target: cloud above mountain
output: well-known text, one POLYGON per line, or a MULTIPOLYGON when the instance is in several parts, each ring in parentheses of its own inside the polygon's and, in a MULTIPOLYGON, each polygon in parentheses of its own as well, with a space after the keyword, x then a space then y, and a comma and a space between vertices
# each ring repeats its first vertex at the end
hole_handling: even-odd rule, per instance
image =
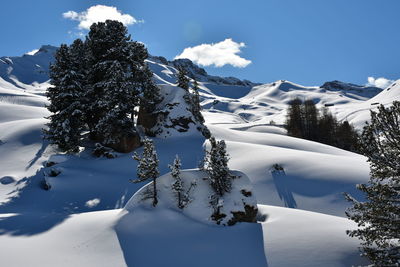
POLYGON ((378 87, 384 89, 386 88, 394 82, 393 80, 390 80, 383 77, 377 78, 372 77, 368 77, 368 81, 367 85, 369 86, 373 86, 378 87))
POLYGON ((143 21, 138 20, 132 16, 128 14, 124 14, 119 10, 116 7, 103 5, 96 5, 90 7, 86 10, 82 12, 68 11, 62 14, 64 18, 73 20, 75 21, 79 21, 78 29, 84 29, 88 30, 93 23, 102 22, 108 20, 116 20, 121 22, 125 25, 130 25, 142 22, 143 21))
POLYGON ((241 51, 241 49, 247 46, 242 42, 238 43, 234 41, 230 38, 228 38, 223 41, 217 43, 207 44, 202 44, 197 46, 185 48, 182 53, 176 56, 175 59, 183 58, 187 58, 200 65, 205 66, 210 66, 221 67, 226 65, 230 65, 241 68, 245 67, 251 63, 251 61, 241 57, 238 55, 241 51))

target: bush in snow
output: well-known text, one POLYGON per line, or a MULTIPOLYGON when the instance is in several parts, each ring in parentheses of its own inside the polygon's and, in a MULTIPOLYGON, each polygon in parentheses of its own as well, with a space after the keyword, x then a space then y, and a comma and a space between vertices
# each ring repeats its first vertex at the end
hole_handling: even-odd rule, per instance
POLYGON ((158 166, 159 162, 158 158, 153 142, 149 139, 145 139, 143 142, 143 152, 141 158, 136 152, 133 157, 133 158, 138 161, 137 171, 137 175, 138 179, 131 181, 137 183, 145 181, 152 180, 153 184, 152 199, 153 197, 153 204, 154 208, 158 203, 157 194, 156 179, 158 178, 159 174, 158 166))
POLYGON ((349 218, 357 223, 359 227, 357 230, 350 230, 346 232, 351 236, 359 238, 362 242, 362 248, 363 254, 371 260, 375 266, 400 266, 400 166, 399 162, 400 154, 400 102, 395 101, 391 107, 386 108, 382 105, 378 108, 378 112, 371 111, 371 123, 365 126, 361 138, 362 151, 368 158, 371 170, 370 180, 365 184, 361 184, 356 187, 366 195, 367 201, 361 203, 346 193, 346 198, 353 203, 353 207, 349 209, 346 213, 349 218))

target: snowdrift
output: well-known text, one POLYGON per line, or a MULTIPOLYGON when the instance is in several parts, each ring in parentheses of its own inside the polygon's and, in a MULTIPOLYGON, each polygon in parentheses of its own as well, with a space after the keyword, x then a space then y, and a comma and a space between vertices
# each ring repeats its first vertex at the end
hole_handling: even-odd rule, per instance
MULTIPOLYGON (((183 183, 184 191, 188 196, 188 202, 185 208, 181 209, 178 208, 177 198, 172 189, 172 185, 174 180, 170 173, 163 175, 157 179, 157 192, 159 202, 155 208, 152 205, 151 195, 152 189, 152 182, 146 185, 136 192, 134 196, 128 201, 124 209, 137 215, 135 216, 140 216, 140 210, 147 212, 150 217, 153 210, 166 209, 173 210, 198 222, 209 224, 216 224, 216 221, 211 218, 214 212, 213 208, 210 203, 210 196, 214 194, 207 177, 207 173, 197 170, 182 170, 181 175, 183 183)), ((235 223, 235 213, 247 213, 245 209, 253 209, 254 215, 254 219, 257 212, 257 203, 255 195, 252 192, 252 187, 249 180, 245 174, 237 171, 232 171, 231 174, 235 177, 232 181, 232 187, 231 191, 220 198, 221 206, 220 213, 226 216, 217 224, 224 225, 235 223)))

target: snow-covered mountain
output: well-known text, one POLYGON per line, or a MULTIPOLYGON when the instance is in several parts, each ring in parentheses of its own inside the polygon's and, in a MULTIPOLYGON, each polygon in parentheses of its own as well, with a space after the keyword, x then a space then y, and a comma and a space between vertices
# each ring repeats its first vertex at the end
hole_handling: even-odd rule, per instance
POLYGON ((43 83, 49 79, 49 68, 50 64, 54 59, 54 54, 58 48, 53 46, 48 45, 44 45, 34 53, 24 54, 23 56, 5 57, 0 57, 0 77, 4 80, 18 86, 19 82, 26 84, 39 83, 43 83))
MULTIPOLYGON (((388 105, 395 100, 400 100, 400 80, 383 90, 333 81, 322 86, 306 87, 283 80, 261 85, 232 78, 213 77, 187 60, 169 61, 159 57, 149 57, 148 63, 153 72, 156 83, 169 90, 172 99, 180 93, 176 85, 176 67, 182 63, 199 82, 205 123, 216 138, 225 140, 230 158, 229 167, 247 176, 257 200, 259 213, 257 224, 241 223, 229 228, 200 222, 208 218, 195 219, 166 205, 156 209, 143 207, 135 213, 129 206, 123 209, 128 201, 143 185, 129 183, 135 176, 137 163, 131 158, 132 154, 119 154, 115 159, 95 158, 87 151, 74 155, 62 154, 42 139, 41 130, 49 113, 44 106, 47 102, 44 93, 47 86, 47 67, 56 48, 44 46, 36 54, 10 58, 2 57, 0 63, 0 256, 3 266, 202 266, 343 266, 360 265, 365 261, 359 257, 357 241, 346 236, 345 231, 356 226, 345 218, 344 211, 348 205, 341 193, 348 192, 357 197, 361 197, 355 188, 356 184, 365 182, 369 175, 369 165, 363 156, 318 143, 287 136, 282 126, 288 102, 294 98, 311 99, 320 107, 325 106, 341 120, 347 119, 360 129, 378 103, 388 105), (47 191, 43 189, 44 180, 53 186, 47 191), (275 171, 273 165, 278 163, 284 170, 275 171)), ((179 155, 184 169, 195 169, 202 158, 204 149, 208 144, 195 130, 154 139, 160 162, 160 173, 166 177, 175 155, 179 155)), ((189 215, 202 216, 194 208, 189 215)), ((135 197, 129 202, 135 203, 135 197)))

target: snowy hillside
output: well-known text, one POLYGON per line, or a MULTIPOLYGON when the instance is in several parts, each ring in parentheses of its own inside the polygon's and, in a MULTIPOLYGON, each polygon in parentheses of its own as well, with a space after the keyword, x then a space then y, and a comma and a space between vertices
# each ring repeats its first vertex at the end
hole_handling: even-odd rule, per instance
MULTIPOLYGON (((216 139, 225 139, 230 157, 229 167, 246 175, 256 197, 259 211, 258 223, 239 223, 231 228, 205 223, 205 217, 194 208, 183 214, 167 205, 158 207, 150 211, 142 207, 131 209, 136 193, 145 185, 129 183, 129 179, 135 179, 137 163, 132 159, 132 154, 118 154, 115 159, 94 158, 88 149, 76 155, 62 154, 43 140, 41 131, 49 114, 44 106, 47 102, 44 93, 48 84, 48 66, 55 48, 45 46, 33 55, 0 59, 0 258, 3 266, 251 266, 348 266, 361 264, 365 261, 358 256, 357 241, 346 236, 345 231, 356 226, 344 217, 344 211, 349 205, 341 194, 346 191, 359 198, 355 185, 366 181, 369 176, 369 165, 363 156, 326 145, 287 136, 282 126, 285 120, 287 103, 295 97, 314 100, 319 108, 330 103, 329 110, 341 120, 347 119, 360 129, 369 116, 369 110, 376 107, 376 103, 388 105, 394 100, 400 100, 400 80, 381 92, 376 89, 335 83, 321 87, 307 87, 284 81, 261 85, 236 79, 211 76, 185 60, 170 62, 158 57, 150 57, 148 62, 157 84, 167 89, 172 100, 182 92, 175 85, 177 64, 186 64, 199 82, 204 116, 208 127, 216 139), (44 183, 51 184, 51 190, 44 190, 44 183), (274 164, 279 164, 284 170, 273 168, 274 164)), ((177 154, 182 159, 182 169, 196 169, 208 144, 200 133, 191 130, 182 134, 176 133, 153 139, 159 156, 161 179, 168 179, 169 166, 177 154)))

